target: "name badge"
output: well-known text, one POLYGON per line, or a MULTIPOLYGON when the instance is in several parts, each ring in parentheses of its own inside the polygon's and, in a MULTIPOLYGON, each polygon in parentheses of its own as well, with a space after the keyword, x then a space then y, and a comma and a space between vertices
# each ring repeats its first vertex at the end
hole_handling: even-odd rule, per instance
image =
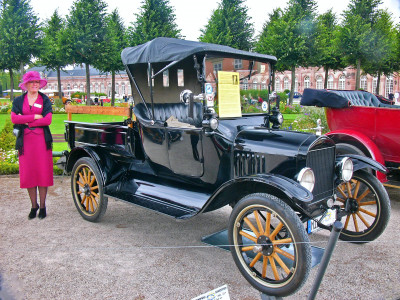
POLYGON ((43 105, 35 103, 33 106, 39 108, 43 107, 41 106, 43 105))

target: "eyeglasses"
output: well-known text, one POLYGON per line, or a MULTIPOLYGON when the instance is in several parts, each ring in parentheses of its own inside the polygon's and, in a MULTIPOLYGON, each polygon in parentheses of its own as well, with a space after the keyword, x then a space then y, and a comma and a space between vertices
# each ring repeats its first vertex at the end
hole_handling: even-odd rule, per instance
POLYGON ((40 81, 36 80, 34 81, 30 81, 27 83, 33 83, 40 84, 40 81))

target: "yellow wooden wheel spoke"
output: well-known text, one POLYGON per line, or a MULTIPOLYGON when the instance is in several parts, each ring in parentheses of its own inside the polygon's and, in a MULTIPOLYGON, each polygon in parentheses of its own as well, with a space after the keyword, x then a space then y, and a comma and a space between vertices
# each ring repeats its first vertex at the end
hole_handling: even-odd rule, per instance
POLYGON ((275 280, 279 280, 279 276, 275 262, 273 257, 270 256, 268 257, 270 262, 271 266, 275 279, 275 280))
POLYGON ((291 254, 285 251, 278 247, 274 247, 275 252, 276 252, 294 261, 294 255, 291 254))
POLYGON ((266 277, 268 262, 268 257, 264 255, 263 258, 263 264, 262 273, 262 277, 264 278, 266 277))
POLYGON ((348 198, 344 191, 343 190, 339 185, 337 188, 344 198, 348 198))
POLYGON ((78 180, 77 183, 79 185, 83 188, 84 186, 85 185, 78 180))
POLYGON ((369 224, 359 212, 356 213, 357 215, 368 229, 370 226, 369 224))
POLYGON ((287 274, 291 273, 290 272, 289 268, 286 265, 279 256, 278 254, 274 253, 272 255, 275 259, 285 272, 287 274))
POLYGON ((92 195, 97 198, 100 198, 98 194, 92 191, 91 190, 91 195, 92 195))
MULTIPOLYGON (((83 181, 83 184, 86 184, 86 181, 84 177, 83 177, 81 172, 79 172, 79 176, 82 181, 83 181)), ((77 182, 79 182, 78 180, 77 182)))
POLYGON ((90 211, 93 212, 94 212, 93 205, 93 199, 91 195, 89 198, 89 203, 90 211))
POLYGON ((283 223, 281 221, 279 224, 271 234, 269 237, 271 241, 275 239, 276 236, 282 228, 283 227, 283 223))
POLYGON ((256 238, 245 232, 241 230, 239 233, 241 235, 256 243, 257 243, 257 238, 256 238))
POLYGON ((356 198, 356 199, 359 204, 361 200, 370 193, 370 191, 372 190, 368 189, 358 198, 356 198))
POLYGON ((79 196, 82 192, 83 191, 78 191, 77 193, 79 196))
POLYGON ((259 237, 260 233, 258 231, 255 227, 247 217, 246 217, 243 219, 245 222, 254 233, 257 236, 255 237, 259 237))
POLYGON ((254 249, 254 246, 245 246, 241 248, 242 253, 243 252, 250 251, 254 249))
POLYGON ((350 182, 348 182, 346 183, 348 196, 351 198, 352 197, 352 193, 351 192, 352 188, 350 182))
POLYGON ((348 214, 344 225, 344 229, 346 230, 348 226, 350 218, 350 214, 349 216, 348 214))
POLYGON ((337 197, 336 200, 340 202, 345 203, 345 200, 341 198, 337 197))
POLYGON ((86 168, 83 168, 82 170, 85 183, 89 183, 88 182, 86 171, 86 168))
POLYGON ((360 187, 360 183, 362 182, 358 181, 357 181, 353 197, 356 198, 357 198, 358 192, 360 187))
POLYGON ((359 203, 359 206, 375 205, 378 203, 375 201, 365 201, 367 202, 363 202, 359 203))
POLYGON ((89 186, 92 187, 92 186, 96 180, 96 178, 94 175, 91 181, 90 180, 89 186))
POLYGON ((356 217, 356 215, 354 214, 352 214, 354 224, 356 232, 359 232, 358 223, 356 217))
POLYGON ((265 235, 269 236, 270 232, 270 228, 271 214, 270 212, 267 212, 266 216, 266 220, 265 231, 264 230, 265 234, 265 235))
POLYGON ((92 182, 91 181, 91 176, 92 172, 91 174, 91 169, 88 169, 87 180, 88 183, 92 182))
POLYGON ((96 199, 94 198, 92 197, 94 196, 91 196, 93 199, 94 209, 97 209, 98 204, 97 203, 96 199))
POLYGON ((258 211, 254 211, 254 215, 256 220, 259 232, 261 235, 264 234, 263 228, 260 218, 258 211))
POLYGON ((273 245, 283 244, 287 244, 292 243, 292 238, 287 238, 283 239, 277 240, 272 241, 273 245))
POLYGON ((259 252, 251 262, 249 265, 250 267, 254 267, 254 266, 259 259, 261 258, 262 254, 262 252, 259 252))
POLYGON ((376 216, 377 215, 373 213, 362 208, 359 208, 359 212, 360 211, 370 216, 375 218, 376 216))
POLYGON ((94 190, 98 189, 98 185, 95 186, 90 188, 91 191, 94 190))
POLYGON ((86 199, 85 206, 87 212, 89 209, 89 197, 86 197, 86 199))
POLYGON ((83 195, 81 202, 82 206, 86 198, 86 195, 83 195))

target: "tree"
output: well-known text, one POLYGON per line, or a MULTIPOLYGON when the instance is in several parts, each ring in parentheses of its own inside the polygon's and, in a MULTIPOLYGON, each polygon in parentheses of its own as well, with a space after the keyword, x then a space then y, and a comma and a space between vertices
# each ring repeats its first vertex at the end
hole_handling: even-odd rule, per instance
POLYGON ((116 8, 110 15, 106 17, 106 29, 105 42, 104 44, 102 58, 98 64, 96 64, 96 67, 105 72, 110 72, 112 75, 112 84, 111 88, 112 92, 111 97, 111 105, 114 106, 115 100, 115 76, 116 72, 124 69, 121 58, 121 53, 122 49, 126 47, 126 31, 121 18, 118 13, 118 11, 116 8))
POLYGON ((11 89, 10 98, 13 99, 13 87, 14 75, 13 70, 20 69, 22 75, 24 71, 23 67, 31 61, 32 57, 37 56, 40 45, 41 37, 41 31, 38 23, 38 19, 34 14, 28 0, 7 0, 3 1, 0 19, 0 47, 1 51, 0 62, 0 68, 9 70, 11 89))
POLYGON ((343 62, 341 52, 337 45, 338 26, 336 16, 332 11, 332 8, 325 13, 317 17, 317 26, 316 49, 316 53, 318 65, 323 67, 325 72, 324 88, 327 89, 328 75, 330 69, 334 70, 338 70, 343 68, 346 66, 343 62))
POLYGON ((65 41, 66 29, 66 24, 64 20, 60 17, 56 9, 53 14, 43 29, 44 35, 43 39, 42 48, 39 55, 40 63, 44 65, 49 69, 57 71, 59 98, 61 101, 62 97, 61 82, 61 78, 60 73, 62 68, 66 66, 69 62, 67 56, 68 58, 69 44, 65 41))
POLYGON ((357 67, 356 76, 356 89, 359 89, 360 83, 361 65, 366 63, 371 54, 374 50, 372 47, 373 43, 373 34, 372 25, 376 22, 378 11, 378 7, 382 2, 379 0, 350 0, 347 10, 345 10, 343 14, 344 18, 338 37, 338 45, 341 50, 342 48, 343 55, 346 63, 357 67))
POLYGON ((106 32, 105 27, 105 10, 107 6, 105 2, 101 0, 76 0, 72 6, 69 17, 67 15, 67 42, 70 47, 70 57, 73 62, 76 63, 85 65, 86 73, 86 81, 87 105, 91 105, 90 96, 90 65, 95 65, 101 59, 103 49, 105 45, 105 36, 106 32))
POLYGON ((372 28, 372 34, 370 46, 373 50, 368 56, 366 61, 362 65, 362 69, 367 73, 373 76, 377 76, 377 82, 376 93, 379 94, 380 82, 381 75, 384 74, 387 76, 392 75, 398 68, 399 63, 396 57, 396 48, 398 41, 396 38, 396 30, 395 28, 389 12, 385 10, 379 10, 372 28))
POLYGON ((128 30, 129 42, 131 46, 139 45, 158 37, 162 37, 181 38, 181 32, 176 23, 176 17, 172 8, 169 3, 169 0, 144 0, 140 9, 140 13, 136 14, 136 20, 128 30))
POLYGON ((315 52, 315 42, 316 30, 315 11, 316 3, 312 0, 289 0, 289 6, 283 11, 280 9, 275 10, 269 16, 269 20, 264 25, 263 30, 255 47, 257 52, 274 55, 279 59, 275 67, 277 71, 291 70, 292 74, 291 87, 291 92, 289 102, 293 104, 293 96, 295 88, 295 71, 296 67, 303 66, 305 67, 318 64, 314 54, 315 52))
POLYGON ((202 34, 199 38, 200 41, 210 43, 224 45, 243 50, 251 50, 253 43, 254 28, 251 22, 251 18, 248 14, 248 10, 247 6, 243 5, 244 0, 222 0, 217 9, 213 11, 212 15, 204 29, 201 29, 202 34))

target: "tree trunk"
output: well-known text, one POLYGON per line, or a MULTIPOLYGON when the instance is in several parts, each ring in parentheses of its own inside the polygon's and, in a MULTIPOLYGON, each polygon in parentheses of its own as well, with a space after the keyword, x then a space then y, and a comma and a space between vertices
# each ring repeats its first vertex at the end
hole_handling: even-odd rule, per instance
POLYGON ((356 83, 355 90, 359 90, 360 88, 360 81, 361 65, 361 59, 357 59, 357 64, 356 79, 356 83))
POLYGON ((115 104, 115 71, 112 71, 112 76, 111 93, 111 106, 114 106, 115 104))
POLYGON ((21 78, 25 73, 24 66, 23 62, 20 62, 20 68, 21 78))
POLYGON ((62 104, 62 95, 61 82, 60 67, 57 67, 57 76, 58 88, 59 98, 61 101, 62 104))
POLYGON ((90 73, 89 64, 87 63, 85 64, 86 72, 86 89, 87 97, 87 101, 86 105, 90 106, 91 105, 90 92, 90 73))
POLYGON ((14 84, 13 82, 14 78, 13 80, 13 70, 11 69, 9 69, 10 79, 10 99, 12 102, 14 98, 13 91, 14 84))
POLYGON ((381 73, 379 70, 377 79, 376 94, 379 95, 380 93, 380 83, 381 73))
POLYGON ((291 73, 292 78, 291 79, 291 89, 289 101, 289 105, 292 105, 293 103, 293 99, 295 88, 295 66, 292 66, 291 73))
POLYGON ((324 88, 325 89, 327 89, 328 77, 329 68, 328 67, 324 67, 325 73, 324 88))

